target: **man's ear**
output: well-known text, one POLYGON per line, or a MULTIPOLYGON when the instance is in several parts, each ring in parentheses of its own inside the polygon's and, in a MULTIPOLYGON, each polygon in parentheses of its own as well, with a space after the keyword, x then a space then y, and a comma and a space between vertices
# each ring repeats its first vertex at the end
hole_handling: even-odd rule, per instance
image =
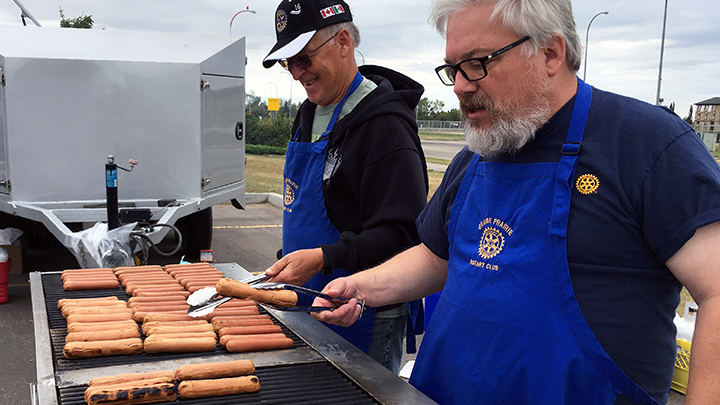
POLYGON ((567 65, 566 58, 566 43, 563 37, 555 32, 552 37, 552 38, 541 51, 545 58, 545 67, 549 77, 552 77, 556 75, 562 67, 567 65))
POLYGON ((341 56, 346 57, 353 52, 352 42, 349 31, 345 29, 340 30, 335 38, 335 40, 339 43, 341 51, 341 56))

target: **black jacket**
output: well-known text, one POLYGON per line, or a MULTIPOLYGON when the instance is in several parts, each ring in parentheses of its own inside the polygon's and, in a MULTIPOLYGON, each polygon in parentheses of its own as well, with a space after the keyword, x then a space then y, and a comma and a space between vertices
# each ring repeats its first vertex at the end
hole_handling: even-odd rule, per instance
MULTIPOLYGON (((328 155, 339 155, 339 164, 335 164, 332 176, 323 182, 324 200, 330 221, 342 234, 336 243, 320 246, 324 251, 326 271, 338 268, 354 273, 377 265, 419 242, 414 220, 426 205, 428 186, 426 162, 418 135, 414 111, 424 90, 420 84, 397 72, 378 66, 363 66, 358 69, 363 76, 375 82, 379 86, 365 97, 349 114, 338 121, 330 135, 328 155)), ((307 100, 301 106, 293 126, 293 135, 300 126, 302 131, 297 140, 308 142, 311 138, 312 122, 316 105, 307 100)))

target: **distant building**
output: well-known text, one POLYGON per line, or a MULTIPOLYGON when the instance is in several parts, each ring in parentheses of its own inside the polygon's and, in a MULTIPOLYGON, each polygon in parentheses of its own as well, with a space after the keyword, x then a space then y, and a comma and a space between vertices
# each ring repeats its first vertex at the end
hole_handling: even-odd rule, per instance
POLYGON ((716 97, 696 103, 694 122, 693 126, 698 133, 709 132, 720 132, 720 97, 716 97))

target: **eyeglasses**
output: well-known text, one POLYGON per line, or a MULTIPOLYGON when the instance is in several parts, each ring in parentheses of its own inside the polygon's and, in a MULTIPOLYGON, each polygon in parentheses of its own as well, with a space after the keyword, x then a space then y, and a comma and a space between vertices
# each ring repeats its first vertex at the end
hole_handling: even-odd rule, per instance
POLYGON ((477 58, 472 58, 464 60, 455 65, 447 64, 434 68, 436 72, 443 84, 450 86, 454 85, 457 72, 460 72, 467 81, 477 81, 486 77, 488 73, 486 66, 487 61, 496 57, 530 39, 531 37, 527 36, 485 56, 477 58))
POLYGON ((340 31, 335 33, 335 34, 325 41, 312 51, 307 54, 300 56, 292 58, 294 60, 286 59, 279 60, 280 65, 287 70, 290 71, 292 67, 297 67, 304 70, 310 67, 312 64, 311 56, 317 52, 321 48, 333 39, 338 35, 340 31))

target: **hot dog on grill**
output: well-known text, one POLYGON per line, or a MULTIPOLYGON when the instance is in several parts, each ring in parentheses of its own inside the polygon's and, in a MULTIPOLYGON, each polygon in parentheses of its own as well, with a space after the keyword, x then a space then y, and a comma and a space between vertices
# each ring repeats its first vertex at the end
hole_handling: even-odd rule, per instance
POLYGON ((217 345, 217 339, 212 337, 194 338, 174 338, 163 335, 151 335, 145 339, 144 348, 147 353, 195 352, 207 352, 214 351, 217 345))
POLYGON ((154 327, 169 326, 176 326, 174 327, 183 326, 188 326, 205 325, 209 324, 207 321, 200 319, 199 320, 187 321, 162 322, 159 321, 147 322, 142 323, 142 329, 143 333, 147 335, 149 330, 154 327))
POLYGON ((274 322, 270 319, 253 319, 241 320, 243 319, 231 320, 220 321, 216 322, 214 318, 211 323, 216 331, 221 329, 230 327, 251 326, 274 325, 274 322))
POLYGON ((108 279, 92 280, 68 279, 63 282, 63 290, 69 291, 84 290, 114 289, 119 288, 120 284, 117 279, 113 280, 108 279))
POLYGON ((221 337, 225 335, 251 335, 273 333, 278 333, 282 331, 281 326, 272 324, 274 325, 264 325, 244 326, 226 327, 219 329, 218 333, 221 337))
POLYGON ((178 389, 175 383, 166 383, 145 384, 141 380, 122 384, 107 386, 89 387, 85 392, 85 400, 88 405, 111 404, 116 405, 123 404, 142 404, 168 402, 176 400, 178 396, 177 391, 178 389))
POLYGON ((67 318, 69 316, 75 314, 119 314, 132 315, 133 311, 125 305, 121 305, 119 306, 91 307, 87 307, 65 306, 62 310, 63 317, 67 318))
POLYGON ((260 390, 260 383, 258 377, 254 376, 243 376, 239 377, 225 378, 206 380, 194 380, 182 381, 178 387, 179 398, 186 399, 203 398, 238 394, 256 392, 260 390))
POLYGON ((75 358, 85 358, 107 356, 140 354, 143 349, 143 343, 141 339, 137 338, 129 338, 126 339, 102 341, 82 342, 70 342, 66 343, 63 349, 63 353, 65 357, 70 359, 75 358))
POLYGON ((253 361, 248 359, 241 360, 185 365, 179 367, 176 371, 176 376, 178 380, 189 380, 212 379, 233 377, 249 375, 255 372, 255 367, 253 361))
POLYGON ((89 381, 88 386, 115 385, 133 381, 157 379, 165 379, 166 382, 176 382, 176 372, 171 370, 163 370, 161 371, 138 373, 130 373, 101 377, 97 377, 89 381))
POLYGON ((65 342, 84 341, 86 342, 91 341, 98 341, 115 340, 133 338, 140 338, 140 333, 136 325, 134 328, 119 329, 100 331, 71 332, 66 335, 65 342))
POLYGON ((295 292, 287 290, 268 290, 256 289, 246 283, 230 279, 222 278, 216 285, 217 293, 223 296, 228 296, 245 299, 251 299, 260 302, 285 307, 295 306, 298 298, 295 292))
POLYGON ((194 332, 215 332, 211 324, 205 322, 204 324, 190 325, 180 325, 176 326, 170 325, 148 326, 147 328, 143 328, 144 333, 148 336, 153 335, 194 332))
POLYGON ((226 350, 233 353, 270 350, 287 349, 292 348, 293 344, 293 340, 289 338, 280 336, 267 337, 262 335, 256 335, 254 336, 247 335, 243 336, 235 336, 233 339, 228 336, 222 338, 228 338, 224 346, 226 350))
POLYGON ((136 322, 131 319, 123 321, 99 322, 84 322, 68 323, 67 328, 68 333, 76 332, 95 331, 101 331, 108 330, 137 328, 138 326, 136 322))
POLYGON ((180 296, 186 298, 191 294, 187 291, 170 291, 172 292, 164 291, 158 291, 138 290, 133 291, 133 296, 138 297, 159 297, 180 296))
POLYGON ((101 322, 120 321, 125 320, 132 319, 132 314, 124 313, 109 313, 107 314, 69 314, 66 319, 68 323, 79 322, 101 322))
POLYGON ((62 309, 63 306, 70 304, 92 305, 96 306, 103 305, 114 305, 121 301, 118 297, 114 296, 109 296, 107 297, 89 298, 85 298, 73 299, 67 298, 58 300, 58 309, 62 309))

